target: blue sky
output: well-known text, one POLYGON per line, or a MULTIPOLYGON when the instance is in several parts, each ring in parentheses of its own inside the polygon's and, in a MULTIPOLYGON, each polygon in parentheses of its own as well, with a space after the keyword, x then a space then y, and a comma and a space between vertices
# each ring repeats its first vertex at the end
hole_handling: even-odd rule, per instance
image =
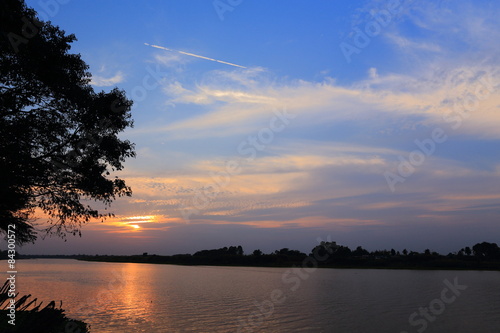
POLYGON ((90 223, 83 228, 83 238, 69 237, 67 242, 49 238, 21 249, 26 253, 81 253, 124 254, 148 252, 161 254, 190 253, 201 249, 241 244, 248 253, 258 248, 266 252, 285 247, 308 251, 317 243, 318 237, 353 247, 361 245, 371 250, 389 248, 422 251, 427 248, 445 253, 484 241, 498 242, 500 205, 499 108, 500 68, 498 2, 492 1, 236 1, 56 1, 27 1, 28 5, 78 39, 71 48, 89 64, 95 90, 108 90, 118 85, 134 101, 133 114, 136 126, 122 135, 136 143, 137 158, 127 161, 125 170, 119 174, 133 187, 134 197, 117 200, 112 207, 117 218, 105 223, 90 223), (196 57, 186 53, 236 64, 244 68, 196 57), (160 46, 174 51, 150 47, 144 43, 160 46))

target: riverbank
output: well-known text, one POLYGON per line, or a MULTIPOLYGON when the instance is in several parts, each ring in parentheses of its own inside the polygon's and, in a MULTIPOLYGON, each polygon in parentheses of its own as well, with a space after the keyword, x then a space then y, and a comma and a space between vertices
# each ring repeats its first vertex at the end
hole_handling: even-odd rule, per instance
POLYGON ((225 266, 274 267, 318 267, 325 268, 398 269, 445 270, 500 270, 500 249, 496 243, 478 243, 471 248, 466 247, 457 252, 444 255, 426 249, 423 253, 405 250, 401 252, 393 250, 380 250, 369 252, 359 245, 354 251, 345 246, 338 245, 334 242, 322 242, 313 248, 309 255, 299 251, 285 248, 266 254, 259 250, 255 250, 250 254, 245 254, 242 246, 232 246, 215 249, 197 251, 193 254, 160 255, 145 253, 141 255, 106 255, 38 256, 20 255, 19 258, 68 258, 89 261, 142 263, 159 264, 225 266))
POLYGON ((0 308, 5 309, 0 311, 0 332, 5 333, 46 333, 50 332, 57 333, 73 332, 84 333, 90 333, 89 328, 87 324, 81 321, 71 319, 66 317, 65 312, 61 307, 57 307, 54 301, 53 301, 42 307, 43 302, 37 302, 37 298, 31 299, 31 295, 20 296, 17 294, 13 298, 9 286, 8 279, 0 289, 0 308))
POLYGON ((199 265, 210 266, 232 266, 255 267, 310 267, 346 269, 395 269, 436 270, 485 270, 500 271, 500 262, 494 261, 480 260, 474 257, 461 259, 451 258, 428 258, 422 260, 398 257, 390 258, 350 258, 338 259, 335 261, 322 262, 308 256, 284 257, 278 255, 242 256, 198 257, 187 255, 162 256, 154 255, 113 256, 81 256, 75 259, 86 261, 134 263, 165 264, 184 265, 195 266, 199 265))

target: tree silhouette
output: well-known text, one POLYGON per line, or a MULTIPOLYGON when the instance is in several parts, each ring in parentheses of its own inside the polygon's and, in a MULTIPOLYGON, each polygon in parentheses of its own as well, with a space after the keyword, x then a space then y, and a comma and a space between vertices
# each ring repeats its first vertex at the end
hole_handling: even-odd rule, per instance
POLYGON ((474 245, 472 249, 477 257, 486 257, 491 258, 500 257, 500 249, 496 243, 482 242, 483 243, 478 243, 474 245))
POLYGON ((255 256, 262 256, 263 253, 262 252, 260 249, 257 249, 253 251, 252 255, 255 256))
POLYGON ((90 200, 104 204, 105 209, 118 196, 131 195, 131 190, 122 179, 112 177, 111 172, 122 169, 125 158, 135 156, 133 143, 119 139, 117 135, 132 124, 130 112, 132 102, 125 97, 125 93, 116 88, 108 93, 94 91, 90 84, 91 77, 87 65, 78 54, 69 54, 70 44, 77 39, 48 22, 41 22, 36 17, 36 13, 20 0, 3 0, 0 23, 1 33, 0 44, 0 232, 5 233, 9 224, 15 224, 18 243, 33 241, 37 238, 33 223, 34 210, 39 209, 47 215, 50 225, 45 231, 65 237, 66 233, 80 234, 81 225, 93 218, 103 219, 113 214, 105 214, 89 205, 90 200))
POLYGON ((352 251, 352 254, 355 256, 359 256, 368 255, 369 253, 368 251, 362 248, 362 246, 357 246, 356 250, 352 251))

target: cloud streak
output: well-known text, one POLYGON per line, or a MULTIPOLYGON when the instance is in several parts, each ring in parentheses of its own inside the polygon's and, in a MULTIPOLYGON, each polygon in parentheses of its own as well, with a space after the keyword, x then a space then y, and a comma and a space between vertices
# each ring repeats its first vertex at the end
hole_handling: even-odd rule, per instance
POLYGON ((199 58, 216 62, 232 66, 246 69, 247 67, 223 61, 194 54, 181 51, 175 50, 160 46, 146 43, 144 43, 145 45, 150 46, 154 48, 160 49, 168 51, 175 52, 186 55, 199 58))

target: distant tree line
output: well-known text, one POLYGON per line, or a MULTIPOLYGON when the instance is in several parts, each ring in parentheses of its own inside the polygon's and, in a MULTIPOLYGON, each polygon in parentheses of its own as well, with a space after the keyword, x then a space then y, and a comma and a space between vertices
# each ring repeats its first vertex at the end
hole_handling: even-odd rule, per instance
POLYGON ((227 247, 222 248, 218 249, 206 250, 199 251, 194 254, 194 256, 226 256, 239 255, 243 255, 244 253, 242 246, 230 246, 229 248, 227 247))
POLYGON ((79 259, 95 261, 108 261, 154 263, 197 265, 262 266, 285 267, 300 265, 308 257, 322 258, 317 261, 319 267, 397 268, 474 269, 500 269, 500 249, 496 243, 481 242, 471 247, 466 247, 454 253, 443 255, 427 249, 422 252, 404 250, 400 252, 393 249, 369 251, 359 246, 352 250, 346 246, 340 246, 333 242, 323 242, 313 248, 309 254, 285 248, 266 254, 259 249, 254 250, 251 254, 245 255, 241 245, 198 251, 193 254, 181 254, 166 256, 145 253, 141 255, 129 256, 78 256, 79 259))

